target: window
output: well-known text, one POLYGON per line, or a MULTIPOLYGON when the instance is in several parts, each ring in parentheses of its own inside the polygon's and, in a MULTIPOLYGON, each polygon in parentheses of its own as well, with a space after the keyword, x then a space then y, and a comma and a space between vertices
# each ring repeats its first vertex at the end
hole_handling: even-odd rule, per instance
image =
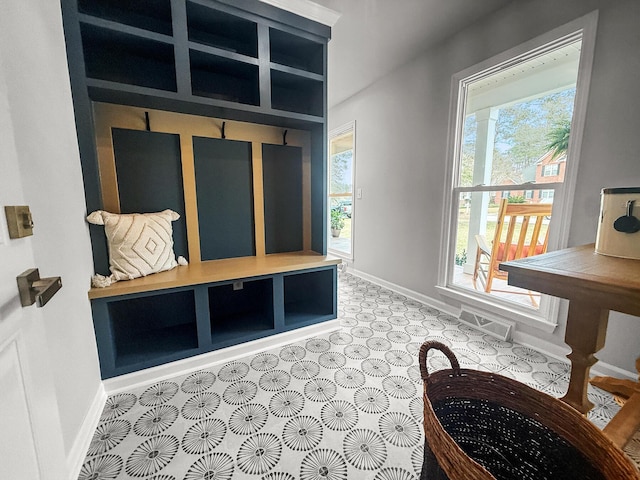
MULTIPOLYGON (((449 163, 450 189, 445 198, 447 228, 443 234, 441 261, 438 288, 441 293, 462 303, 462 307, 521 321, 551 331, 555 322, 556 302, 540 294, 512 287, 503 279, 494 280, 490 287, 481 286, 476 273, 476 256, 488 246, 490 254, 499 215, 507 204, 553 204, 552 212, 540 205, 540 223, 537 227, 537 247, 526 249, 537 254, 566 245, 568 234, 567 227, 576 176, 582 121, 574 121, 574 113, 581 118, 585 107, 590 65, 583 67, 583 61, 592 62, 596 14, 588 15, 512 50, 454 76, 454 106, 449 163)), ((528 233, 533 226, 521 221, 513 226, 512 239, 528 233)), ((501 245, 508 240, 504 232, 496 241, 501 245)), ((505 246, 502 251, 512 251, 505 246)))
POLYGON ((552 201, 554 197, 555 191, 553 190, 541 190, 540 193, 540 197, 542 201, 552 201))
POLYGON ((548 164, 543 166, 542 176, 557 176, 559 172, 559 164, 548 164))
POLYGON ((353 259, 354 209, 353 187, 355 175, 355 121, 332 131, 329 135, 329 204, 330 218, 329 239, 328 243, 330 253, 349 259, 353 259))

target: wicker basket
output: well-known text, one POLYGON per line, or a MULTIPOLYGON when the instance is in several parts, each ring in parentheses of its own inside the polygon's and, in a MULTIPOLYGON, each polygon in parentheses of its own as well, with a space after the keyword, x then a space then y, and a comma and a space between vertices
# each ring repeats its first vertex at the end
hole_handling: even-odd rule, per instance
POLYGON ((623 453, 580 413, 561 401, 516 381, 500 375, 461 368, 455 356, 448 347, 438 342, 427 341, 421 347, 419 355, 420 368, 424 386, 424 403, 425 459, 421 479, 482 480, 496 479, 541 480, 545 479, 580 480, 604 479, 609 480, 640 479, 638 470, 623 453), (427 367, 427 352, 431 349, 441 350, 448 358, 453 368, 429 374, 427 367))

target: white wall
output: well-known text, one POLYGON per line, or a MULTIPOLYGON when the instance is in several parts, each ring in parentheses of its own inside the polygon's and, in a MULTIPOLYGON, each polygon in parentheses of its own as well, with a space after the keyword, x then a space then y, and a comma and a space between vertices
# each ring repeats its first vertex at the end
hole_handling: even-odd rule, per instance
POLYGON ((87 295, 92 267, 91 251, 85 217, 84 197, 59 2, 47 0, 32 0, 24 2, 3 2, 0 8, 0 22, 4 67, 17 161, 11 174, 22 184, 23 198, 16 198, 15 202, 29 204, 35 221, 34 235, 30 240, 34 253, 33 264, 25 264, 23 269, 38 267, 42 276, 62 276, 63 287, 41 311, 48 349, 44 354, 52 371, 67 457, 78 446, 77 442, 87 413, 102 390, 89 301, 87 295))
MULTIPOLYGON (((465 30, 330 110, 329 129, 355 119, 357 123, 356 187, 363 188, 363 198, 356 201, 357 229, 355 233, 354 268, 430 297, 439 298, 435 289, 438 268, 451 81, 453 74, 511 48, 596 9, 600 10, 595 55, 569 243, 575 245, 595 242, 600 188, 640 185, 640 98, 637 79, 640 74, 640 3, 635 0, 530 0, 516 2, 465 30)), ((634 361, 640 354, 640 322, 638 318, 612 313, 606 347, 597 355, 603 361, 634 372, 634 361)), ((528 328, 518 329, 563 346, 565 312, 555 333, 546 335, 528 328)), ((348 48, 344 45, 330 44, 330 48, 348 48)))

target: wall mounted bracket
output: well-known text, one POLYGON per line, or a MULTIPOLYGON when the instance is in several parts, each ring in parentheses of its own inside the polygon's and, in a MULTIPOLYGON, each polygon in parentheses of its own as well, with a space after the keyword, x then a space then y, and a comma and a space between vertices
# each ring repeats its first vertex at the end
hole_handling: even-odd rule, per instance
POLYGON ((12 239, 20 238, 33 235, 33 222, 30 210, 28 206, 5 206, 5 212, 9 233, 9 237, 12 239))
POLYGON ((17 277, 18 291, 19 289, 21 303, 23 307, 29 306, 35 303, 37 307, 41 307, 45 305, 62 286, 61 277, 40 278, 39 271, 36 267, 25 271, 17 277))

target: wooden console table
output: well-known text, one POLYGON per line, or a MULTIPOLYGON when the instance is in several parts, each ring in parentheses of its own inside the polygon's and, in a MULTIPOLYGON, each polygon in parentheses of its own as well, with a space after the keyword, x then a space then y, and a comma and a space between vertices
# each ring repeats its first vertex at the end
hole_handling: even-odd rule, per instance
MULTIPOLYGON (((640 316, 640 260, 631 260, 595 254, 594 243, 557 251, 500 264, 500 269, 508 272, 508 284, 567 299, 569 303, 565 340, 572 350, 568 357, 571 362, 571 372, 568 390, 562 400, 583 413, 588 412, 594 405, 587 399, 587 390, 590 368, 597 360, 594 354, 604 347, 609 310, 640 316)), ((618 444, 626 443, 625 438, 620 438, 613 430, 615 425, 625 423, 629 428, 629 420, 640 426, 640 414, 634 406, 638 401, 628 403, 616 416, 610 429, 604 432, 618 444)))

